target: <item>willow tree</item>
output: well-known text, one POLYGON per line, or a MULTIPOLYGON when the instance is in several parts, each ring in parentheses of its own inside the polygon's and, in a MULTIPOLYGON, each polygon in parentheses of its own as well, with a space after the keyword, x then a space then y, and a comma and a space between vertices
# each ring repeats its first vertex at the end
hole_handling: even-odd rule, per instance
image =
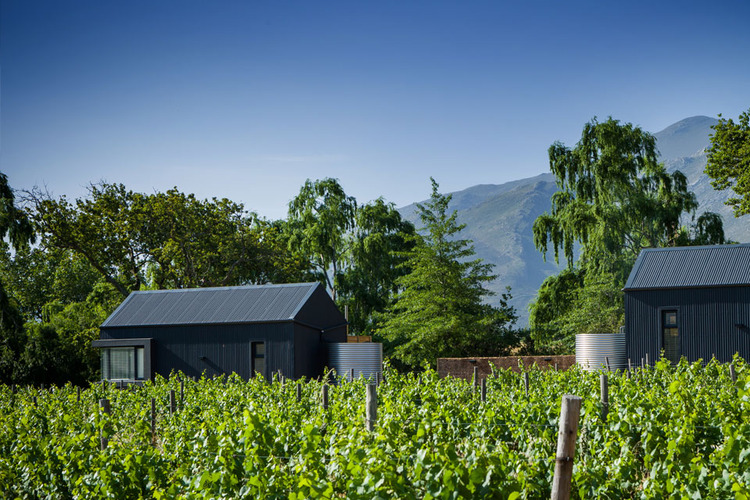
MULTIPOLYGON (((611 118, 601 123, 594 119, 585 125, 579 142, 572 149, 557 141, 548 149, 550 168, 559 190, 553 195, 551 211, 538 217, 533 224, 534 244, 545 256, 551 247, 556 263, 562 255, 567 263, 568 272, 577 275, 575 280, 550 278, 543 288, 545 292, 531 307, 530 325, 538 332, 548 325, 552 309, 556 318, 575 311, 577 331, 585 330, 586 310, 600 310, 595 306, 605 300, 616 305, 608 308, 609 320, 602 321, 602 317, 592 318, 592 325, 617 324, 622 314, 622 299, 612 302, 611 294, 622 287, 638 254, 643 248, 670 246, 692 242, 680 221, 686 216, 694 216, 698 205, 694 194, 688 189, 686 176, 679 171, 669 172, 658 162, 655 137, 638 127, 611 118), (566 304, 545 303, 548 298, 565 295, 566 304), (571 283, 590 284, 591 290, 581 291, 580 287, 570 288, 571 283), (566 285, 565 293, 554 293, 551 288, 566 285), (591 291, 596 289, 603 289, 601 298, 591 291)), ((701 243, 723 242, 723 230, 720 224, 697 225, 701 243)))
POLYGON ((357 204, 354 198, 347 195, 337 179, 326 178, 321 180, 312 181, 308 179, 301 188, 299 194, 289 203, 288 224, 291 235, 288 243, 290 248, 298 248, 303 254, 308 255, 313 266, 334 299, 336 299, 335 279, 346 264, 348 257, 348 233, 354 227, 357 204))

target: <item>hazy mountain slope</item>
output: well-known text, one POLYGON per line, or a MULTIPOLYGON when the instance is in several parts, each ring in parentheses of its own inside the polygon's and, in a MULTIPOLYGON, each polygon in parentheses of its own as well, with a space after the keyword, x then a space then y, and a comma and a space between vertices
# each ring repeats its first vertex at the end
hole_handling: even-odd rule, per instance
POLYGON ((689 184, 689 189, 695 193, 700 205, 697 213, 709 211, 721 214, 725 225, 725 232, 730 239, 741 242, 750 242, 750 221, 747 217, 735 218, 731 209, 724 203, 730 195, 730 190, 718 191, 710 185, 710 179, 704 172, 707 160, 705 150, 710 144, 710 136, 713 132, 711 126, 719 122, 715 119, 703 116, 697 116, 682 120, 653 135, 656 137, 661 160, 669 171, 679 170, 687 176, 689 184))
MULTIPOLYGON (((533 244, 532 224, 535 219, 550 208, 550 197, 556 190, 553 175, 543 174, 538 176, 497 185, 486 184, 474 186, 454 193, 450 209, 458 211, 458 220, 467 225, 460 237, 473 240, 477 255, 487 262, 495 264, 495 273, 499 276, 489 287, 499 295, 507 286, 512 286, 513 304, 519 313, 521 325, 526 325, 528 320, 527 307, 544 279, 560 269, 554 263, 552 254, 548 255, 549 262, 545 262, 533 244)), ((723 215, 727 236, 735 241, 750 242, 750 217, 734 218, 731 211, 724 203, 730 193, 715 191, 703 171, 706 164, 705 150, 710 143, 711 125, 717 123, 716 119, 697 115, 678 122, 655 134, 661 159, 669 171, 678 169, 685 174, 700 203, 699 213, 712 210, 723 215)), ((415 204, 398 209, 403 216, 420 227, 415 204)))

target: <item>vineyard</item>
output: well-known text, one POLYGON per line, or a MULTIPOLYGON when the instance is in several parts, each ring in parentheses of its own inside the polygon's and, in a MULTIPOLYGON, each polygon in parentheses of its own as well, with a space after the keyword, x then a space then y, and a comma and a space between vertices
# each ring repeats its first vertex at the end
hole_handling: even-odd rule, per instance
POLYGON ((498 371, 486 380, 486 401, 473 383, 458 379, 439 379, 435 373, 401 374, 386 369, 385 379, 377 388, 377 418, 371 431, 366 430, 365 408, 366 380, 340 381, 327 387, 327 408, 323 405, 320 381, 244 380, 235 377, 180 381, 177 376, 122 390, 110 384, 96 384, 82 391, 72 386, 45 389, 0 387, 0 485, 2 498, 385 498, 549 498, 554 468, 561 397, 571 393, 583 398, 574 462, 573 498, 750 498, 750 367, 737 357, 731 367, 716 362, 672 365, 663 360, 632 375, 608 373, 609 404, 605 419, 600 396, 600 374, 574 369, 567 371, 498 371), (111 413, 101 410, 100 399, 108 399, 111 413), (174 408, 170 408, 170 394, 176 394, 174 408), (152 429, 152 397, 156 404, 152 429))

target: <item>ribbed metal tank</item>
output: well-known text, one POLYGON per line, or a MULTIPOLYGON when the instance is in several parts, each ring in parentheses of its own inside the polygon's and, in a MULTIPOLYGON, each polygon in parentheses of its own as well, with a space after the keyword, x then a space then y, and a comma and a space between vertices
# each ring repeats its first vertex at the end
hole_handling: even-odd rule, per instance
POLYGON ((383 360, 382 347, 382 343, 376 343, 367 342, 363 343, 334 343, 328 344, 329 350, 329 368, 334 368, 338 377, 345 377, 349 375, 351 369, 353 369, 355 378, 361 377, 375 379, 378 373, 382 375, 383 360))
POLYGON ((576 334, 576 363, 582 366, 585 370, 592 371, 596 371, 602 369, 606 369, 606 362, 608 358, 610 370, 623 370, 627 369, 626 345, 626 335, 623 333, 593 333, 589 334, 576 334))

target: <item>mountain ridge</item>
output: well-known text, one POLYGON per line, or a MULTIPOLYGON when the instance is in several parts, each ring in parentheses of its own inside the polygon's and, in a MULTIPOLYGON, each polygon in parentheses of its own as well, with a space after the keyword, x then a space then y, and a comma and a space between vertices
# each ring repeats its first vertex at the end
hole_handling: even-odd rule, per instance
MULTIPOLYGON (((557 273, 564 267, 565 261, 555 264, 553 252, 548 252, 546 258, 534 247, 532 227, 535 218, 551 209, 551 196, 557 189, 553 174, 543 173, 532 177, 510 181, 502 184, 479 184, 453 193, 449 210, 456 210, 458 223, 467 225, 459 237, 473 240, 476 256, 493 265, 497 278, 487 286, 498 296, 510 285, 513 298, 511 304, 516 307, 519 317, 519 327, 528 325, 528 304, 533 300, 540 285, 547 276, 557 273)), ((668 171, 680 170, 687 176, 690 190, 696 194, 699 204, 696 216, 706 211, 717 212, 723 217, 727 238, 741 242, 750 242, 750 225, 740 219, 734 218, 731 209, 723 204, 729 196, 729 191, 715 191, 704 171, 707 159, 705 150, 710 144, 711 126, 719 122, 715 119, 700 115, 683 119, 654 134, 660 159, 668 171)), ((419 226, 416 202, 398 209, 402 216, 419 226)))

